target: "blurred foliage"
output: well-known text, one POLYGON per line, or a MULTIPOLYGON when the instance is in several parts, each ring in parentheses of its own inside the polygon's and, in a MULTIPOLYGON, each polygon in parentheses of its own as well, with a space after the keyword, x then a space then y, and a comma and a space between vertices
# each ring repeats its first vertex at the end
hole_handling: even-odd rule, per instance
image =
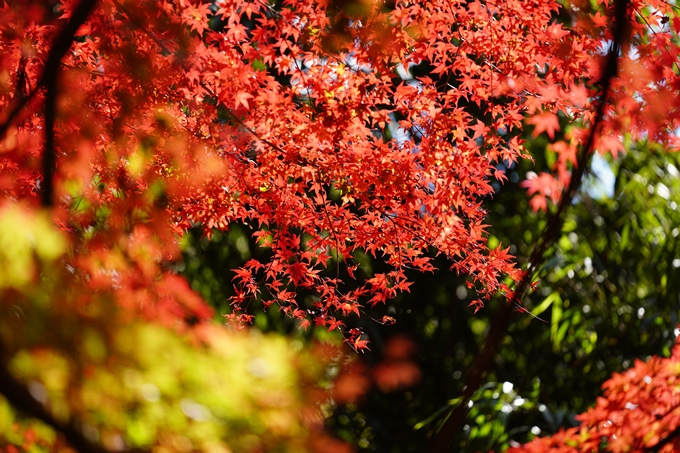
MULTIPOLYGON (((453 451, 496 451, 576 423, 573 417, 593 403, 608 376, 631 365, 634 359, 657 355, 668 356, 676 335, 680 302, 680 212, 680 155, 666 153, 652 143, 637 143, 617 160, 598 157, 592 168, 605 177, 600 181, 592 172, 567 214, 562 234, 541 271, 537 290, 525 298, 524 303, 540 320, 526 314, 516 314, 486 386, 476 393, 467 417, 466 428, 458 437, 453 451)), ((422 379, 417 386, 386 393, 376 388, 355 402, 336 405, 326 420, 329 427, 341 437, 365 452, 418 452, 451 411, 464 383, 465 371, 480 347, 498 299, 474 316, 467 306, 473 298, 464 278, 448 271, 450 263, 435 259, 438 271, 433 274, 413 274, 411 292, 400 296, 388 305, 364 310, 374 320, 386 315, 395 317, 398 323, 388 327, 363 316, 347 328, 361 328, 371 340, 371 351, 361 357, 366 366, 374 366, 384 358, 384 345, 395 335, 406 335, 415 342, 422 379)), ((555 158, 540 138, 526 144, 536 162, 521 162, 508 167, 498 164, 510 179, 487 201, 490 246, 502 243, 523 264, 545 225, 545 213, 531 214, 526 193, 518 184, 530 172, 550 168, 555 158)), ((231 269, 238 260, 267 250, 257 249, 243 226, 234 225, 228 233, 206 240, 196 231, 185 240, 186 271, 194 288, 225 313, 231 269)), ((296 332, 295 324, 274 310, 265 313, 254 306, 255 326, 265 331, 296 332)), ((382 261, 359 253, 355 257, 367 274, 386 270, 382 261)), ((329 272, 339 272, 344 279, 343 264, 333 263, 329 272)), ((301 331, 300 338, 314 336, 301 331)))
MULTIPOLYGON (((199 451, 214 453, 267 451, 307 451, 315 440, 310 431, 319 421, 319 405, 325 402, 321 386, 327 386, 327 368, 337 356, 337 349, 313 344, 307 347, 278 335, 263 335, 256 330, 237 332, 216 324, 200 323, 189 329, 178 322, 177 330, 140 319, 117 304, 113 290, 88 291, 88 279, 77 276, 69 265, 65 235, 54 230, 47 219, 17 206, 0 210, 0 261, 13 264, 0 267, 0 294, 5 312, 0 317, 0 338, 3 366, 46 410, 58 423, 75 423, 86 439, 115 452, 140 446, 161 453, 199 451)), ((72 451, 51 427, 26 417, 8 394, 0 400, 0 450, 10 452, 72 451)))
POLYGON ((198 347, 166 329, 146 323, 133 323, 116 328, 107 342, 102 332, 88 330, 78 333, 80 344, 71 350, 52 347, 18 351, 10 361, 9 368, 17 378, 28 383, 33 394, 50 407, 55 416, 65 419, 74 416, 83 424, 86 436, 110 449, 120 449, 126 445, 134 447, 162 446, 171 447, 171 451, 252 451, 264 449, 271 451, 305 451, 305 429, 296 414, 304 409, 298 387, 300 381, 320 371, 318 366, 294 353, 288 342, 280 337, 265 337, 256 333, 237 335, 215 326, 200 333, 206 342, 198 347))

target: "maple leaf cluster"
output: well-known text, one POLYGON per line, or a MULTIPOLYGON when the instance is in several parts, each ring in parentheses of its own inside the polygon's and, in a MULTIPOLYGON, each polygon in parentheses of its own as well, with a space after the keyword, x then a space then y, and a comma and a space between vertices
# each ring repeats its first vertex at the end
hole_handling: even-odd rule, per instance
MULTIPOLYGON (((572 11, 572 26, 567 30, 562 29, 557 33, 569 33, 571 37, 565 37, 572 47, 563 46, 559 51, 585 63, 589 69, 580 75, 568 71, 565 75, 571 79, 569 93, 572 106, 563 102, 564 95, 554 83, 535 91, 539 95, 529 101, 526 124, 534 126, 532 136, 537 137, 545 132, 550 141, 546 147, 554 159, 553 172, 544 172, 522 182, 522 186, 528 189, 534 211, 547 209, 549 200, 556 204, 570 179, 570 170, 576 163, 579 146, 585 142, 596 115, 595 106, 602 102, 606 104, 596 132, 593 149, 603 155, 610 154, 615 158, 629 144, 642 139, 651 139, 668 149, 678 149, 679 144, 676 132, 679 125, 678 106, 679 99, 674 87, 679 87, 678 73, 672 70, 680 50, 675 42, 680 28, 676 5, 662 0, 643 1, 637 0, 626 2, 626 20, 624 40, 617 64, 618 76, 612 79, 607 99, 602 99, 602 94, 592 89, 598 86, 583 82, 598 82, 602 77, 602 64, 597 59, 583 60, 584 55, 592 55, 595 46, 600 48, 600 54, 605 53, 612 42, 611 18, 615 2, 608 0, 597 1, 596 8, 576 4, 572 11), (573 39, 574 35, 591 36, 593 40, 573 39)), ((552 74, 548 69, 546 80, 550 79, 552 74)))
MULTIPOLYGON (((581 139, 592 121, 601 46, 609 36, 605 18, 612 6, 603 0, 595 17, 573 14, 573 25, 557 19, 564 10, 557 1, 398 1, 390 8, 378 1, 362 1, 350 9, 337 2, 287 0, 273 5, 262 0, 222 0, 215 2, 101 0, 77 33, 58 70, 54 152, 57 160, 53 188, 39 166, 45 152, 41 78, 55 34, 78 5, 64 1, 55 10, 4 3, 0 33, 0 105, 5 112, 25 102, 0 144, 0 189, 6 199, 35 203, 40 192, 53 189, 58 222, 73 235, 74 267, 95 284, 103 280, 121 290, 120 302, 160 317, 208 319, 211 310, 184 297, 158 306, 155 295, 172 294, 177 282, 161 264, 178 256, 175 235, 200 224, 208 235, 237 221, 252 226, 259 244, 271 250, 269 261, 252 260, 236 271, 232 320, 249 321, 245 306, 256 297, 306 324, 343 329, 343 317, 361 315, 363 307, 383 303, 409 288, 406 270, 432 271, 431 248, 451 259, 453 271, 468 274, 481 303, 520 275, 507 253, 488 253, 483 199, 493 195, 492 180, 506 177, 495 165, 514 162, 526 155, 522 145, 523 119, 538 133, 557 139, 561 118, 579 122, 550 147, 557 155, 557 179, 547 173, 525 181, 536 209, 547 207, 545 196, 558 199, 581 139), (382 257, 393 269, 346 288, 338 277, 341 268, 352 278, 357 267, 352 257, 358 250, 382 257), (429 64, 429 75, 413 78, 411 70, 429 64), (303 303, 301 294, 312 295, 313 306, 303 303)), ((663 29, 650 36, 644 25, 632 20, 631 38, 637 52, 627 52, 598 143, 599 151, 619 151, 618 131, 624 126, 634 138, 648 133, 661 142, 675 144, 676 97, 668 95, 679 82, 671 67, 677 52, 670 41, 680 21, 663 22, 671 7, 661 1, 634 1, 628 11, 663 29)), ((363 347, 363 339, 347 330, 349 343, 363 347)))
POLYGON ((603 384, 604 396, 597 399, 595 407, 576 417, 581 422, 580 426, 563 430, 550 437, 538 438, 518 448, 510 448, 507 453, 532 452, 575 452, 608 451, 615 453, 632 452, 671 452, 680 450, 680 392, 678 387, 680 364, 680 344, 676 344, 670 358, 653 357, 647 363, 637 359, 633 367, 621 373, 616 373, 603 384))
MULTIPOLYGON (((629 24, 608 99, 601 99, 601 60, 612 37, 612 1, 561 3, 554 0, 403 0, 388 4, 380 1, 148 0, 66 0, 59 2, 2 2, 0 32, 0 221, 2 234, 0 286, 7 311, 23 305, 42 308, 26 318, 42 328, 13 336, 13 317, 0 318, 4 354, 24 360, 19 373, 24 380, 43 380, 53 363, 71 363, 77 380, 107 369, 79 368, 80 358, 104 361, 105 340, 84 338, 82 352, 45 344, 44 332, 55 326, 54 345, 74 344, 68 326, 87 325, 92 332, 107 332, 123 357, 138 351, 149 369, 167 341, 184 351, 191 340, 219 359, 230 349, 223 330, 204 328, 214 311, 171 268, 180 255, 179 237, 190 228, 200 225, 207 236, 238 221, 252 228, 257 244, 269 250, 266 258, 233 270, 235 294, 228 319, 240 324, 253 319, 247 307, 254 298, 299 320, 300 327, 315 325, 345 333, 347 343, 358 351, 370 347, 361 329, 346 327, 346 320, 409 290, 408 270, 433 271, 432 252, 444 255, 478 293, 475 309, 495 293, 512 294, 511 284, 522 277, 506 247, 488 248, 483 200, 493 195, 492 183, 506 180, 503 170, 526 156, 523 135, 546 138, 556 161, 551 173, 531 174, 524 182, 536 211, 558 201, 592 126, 599 123, 594 149, 616 155, 626 141, 649 137, 669 148, 677 147, 679 75, 677 69, 679 19, 673 5, 662 0, 627 1, 629 24), (382 258, 391 269, 362 279, 358 274, 358 251, 382 258), (148 337, 158 354, 142 354, 125 335, 103 329, 107 323, 132 337, 148 337), (40 206, 49 208, 49 221, 37 220, 40 206), (169 330, 192 333, 178 341, 169 330), (170 327, 162 331, 139 320, 170 327), (44 222, 57 224, 58 236, 44 222), (342 281, 340 272, 357 281, 342 281)), ((584 426, 529 445, 525 449, 569 448, 625 450, 626 446, 672 449, 675 445, 678 353, 670 359, 654 359, 608 381, 607 398, 581 417, 584 426)), ((397 353, 371 372, 378 387, 395 388, 417 381, 418 370, 397 353)), ((273 434, 270 444, 304 429, 265 415, 259 429, 273 434)), ((80 419, 101 417, 91 393, 74 412, 80 419)), ((65 378, 48 388, 57 402, 74 389, 74 379, 65 378)), ((202 414, 193 402, 190 409, 175 407, 185 420, 202 414)), ((123 373, 114 356, 106 366, 123 373)), ((253 364, 239 359, 244 370, 253 364)))

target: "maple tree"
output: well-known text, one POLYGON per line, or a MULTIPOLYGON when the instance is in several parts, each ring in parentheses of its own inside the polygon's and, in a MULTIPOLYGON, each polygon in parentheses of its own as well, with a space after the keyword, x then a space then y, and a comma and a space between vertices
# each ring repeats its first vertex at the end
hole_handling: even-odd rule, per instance
MULTIPOLYGON (((300 328, 318 327, 338 331, 355 351, 369 348, 368 337, 350 321, 410 290, 409 271, 433 272, 433 252, 449 260, 451 271, 467 276, 476 311, 499 292, 511 301, 510 310, 526 311, 520 299, 554 238, 546 234, 525 272, 516 267, 505 243, 489 248, 484 202, 506 178, 504 169, 527 157, 523 133, 548 137, 556 160, 552 169, 525 181, 534 211, 559 203, 550 231, 558 233, 562 211, 571 200, 594 150, 616 156, 627 142, 649 137, 665 147, 677 146, 677 32, 680 22, 672 4, 656 0, 569 5, 553 1, 304 1, 220 0, 210 3, 181 0, 83 0, 79 1, 3 3, 0 31, 0 183, 4 249, 0 279, 6 313, 0 329, 7 372, 0 377, 8 403, 43 421, 78 449, 127 447, 220 448, 226 435, 217 422, 191 438, 177 435, 192 421, 204 422, 209 409, 219 419, 247 426, 242 437, 230 439, 229 449, 254 452, 281 443, 294 452, 302 448, 311 425, 284 414, 304 412, 314 398, 286 391, 269 407, 257 388, 210 405, 182 399, 178 381, 144 385, 134 375, 183 375, 192 362, 245 368, 257 378, 271 377, 268 392, 314 380, 322 371, 301 372, 305 358, 283 360, 291 368, 281 374, 263 372, 255 340, 240 340, 209 324, 214 312, 171 267, 180 258, 179 235, 198 225, 207 237, 238 222, 252 229, 255 241, 269 253, 233 270, 234 293, 227 319, 237 324, 253 320, 248 307, 254 300, 296 319, 300 328), (176 368, 164 368, 152 359, 163 342, 184 353, 176 368), (388 269, 365 278, 358 272, 360 252, 384 260, 388 269), (144 405, 163 396, 178 418, 166 420, 144 405), (252 402, 254 416, 236 414, 229 407, 241 398, 252 402), (142 396, 126 399, 120 377, 142 396), (139 412, 130 424, 121 416, 130 406, 139 412), (606 42, 614 42, 608 60, 600 61, 606 42), (111 404, 104 415, 95 408, 102 400, 111 404), (252 351, 229 356, 227 350, 252 351), (86 379, 101 383, 91 390, 86 379)), ((63 448, 44 425, 26 427, 22 439, 9 443, 63 448)), ((188 377, 187 392, 199 391, 211 375, 188 377)), ((372 318, 379 324, 393 324, 395 319, 387 311, 372 318)))
MULTIPOLYGON (((608 162, 615 178, 603 186, 590 177, 565 215, 565 224, 542 270, 538 290, 528 295, 524 303, 541 321, 527 315, 515 315, 482 386, 472 396, 460 430, 455 432, 450 451, 470 452, 503 450, 580 424, 572 417, 587 410, 600 394, 599 387, 613 373, 628 369, 637 359, 648 361, 652 355, 668 357, 677 334, 677 297, 680 281, 677 229, 680 219, 676 206, 680 202, 679 159, 649 141, 628 149, 624 157, 608 162)), ((396 332, 409 335, 418 345, 418 362, 422 377, 420 384, 395 394, 368 393, 359 405, 339 407, 331 425, 365 452, 425 451, 428 440, 437 434, 467 385, 466 371, 478 355, 491 323, 503 300, 494 301, 473 317, 466 306, 475 296, 465 288, 463 279, 446 273, 444 263, 434 262, 442 270, 416 278, 410 294, 392 303, 398 324, 375 329, 364 323, 374 345, 366 355, 367 362, 381 360, 381 342, 396 332)), ((539 139, 527 145, 536 162, 525 162, 508 172, 509 180, 487 204, 491 245, 500 242, 516 245, 516 255, 527 257, 542 231, 546 216, 532 213, 520 184, 525 173, 551 167, 552 160, 539 139)), ((603 161, 597 159, 593 166, 595 172, 603 161)))

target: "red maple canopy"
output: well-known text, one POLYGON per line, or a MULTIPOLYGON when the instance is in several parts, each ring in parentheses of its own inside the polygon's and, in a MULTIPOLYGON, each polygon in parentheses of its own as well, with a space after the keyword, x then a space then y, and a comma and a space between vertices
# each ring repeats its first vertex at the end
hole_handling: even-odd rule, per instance
MULTIPOLYGON (((269 262, 250 261, 235 273, 234 319, 249 320, 242 308, 255 296, 296 318, 332 328, 342 326, 337 316, 360 315, 362 306, 383 303, 409 287, 405 270, 432 271, 428 251, 432 247, 452 260, 454 271, 468 273, 482 300, 507 287, 501 281, 519 277, 506 250, 487 250, 482 200, 493 193, 490 182, 506 178, 495 164, 522 159, 522 120, 553 139, 560 129, 559 118, 572 124, 550 148, 557 153, 556 178, 548 173, 526 181, 535 208, 546 208, 546 196, 557 201, 581 142, 593 122, 602 49, 608 41, 608 2, 594 15, 562 8, 557 1, 462 2, 450 0, 388 4, 381 2, 239 1, 195 2, 190 1, 67 2, 46 10, 39 4, 3 6, 1 104, 5 114, 22 106, 3 134, 0 188, 8 199, 36 200, 41 190, 55 203, 63 228, 71 232, 82 257, 78 266, 91 275, 111 273, 104 259, 93 261, 94 253, 127 255, 142 272, 124 273, 119 286, 130 289, 129 303, 164 316, 154 303, 140 304, 132 281, 156 276, 143 267, 177 253, 172 236, 198 223, 209 233, 236 221, 251 225, 261 245, 272 248, 269 262), (328 265, 344 267, 352 276, 357 266, 351 256, 357 249, 384 257, 393 268, 345 291, 340 280, 322 272, 328 265), (72 16, 85 23, 72 32, 59 63, 48 65, 58 32, 72 16), (45 142, 44 97, 54 92, 53 141, 45 142), (316 295, 314 311, 299 305, 299 289, 316 295), (409 69, 427 63, 430 75, 412 78, 409 69), (55 166, 40 168, 46 146, 55 157, 55 166)), ((672 7, 663 1, 633 2, 628 10, 632 26, 621 68, 596 147, 601 152, 622 150, 621 127, 634 139, 646 133, 668 144, 675 143, 677 74, 672 69, 677 48, 669 44, 678 20, 667 21, 672 7)))
MULTIPOLYGON (((31 256, 0 276, 0 290, 25 296, 46 262, 57 259, 64 290, 52 297, 71 301, 71 308, 84 311, 93 297, 104 295, 132 318, 154 320, 181 330, 212 317, 212 310, 166 265, 179 257, 178 236, 199 224, 208 235, 237 221, 252 228, 259 245, 269 249, 268 260, 252 260, 234 271, 233 321, 249 321, 248 303, 255 297, 299 320, 301 328, 313 324, 342 331, 355 350, 368 347, 359 330, 346 330, 342 318, 362 315, 362 307, 384 303, 409 287, 406 271, 432 271, 431 252, 446 255, 454 271, 469 275, 469 286, 480 294, 475 306, 499 292, 507 295, 522 276, 505 247, 487 248, 483 199, 493 196, 492 184, 507 179, 497 165, 529 157, 523 147, 522 134, 545 135, 557 157, 553 170, 524 181, 536 210, 558 201, 581 152, 621 153, 624 143, 646 137, 675 149, 679 124, 678 8, 663 0, 560 2, 553 0, 417 0, 391 2, 367 0, 219 0, 209 3, 185 0, 3 1, 0 32, 0 220, 36 222, 35 211, 47 206, 65 241, 55 248, 27 239, 31 256), (364 279, 358 271, 357 251, 382 257, 392 269, 364 279), (627 21, 615 37, 614 9, 622 4, 627 21), (603 62, 611 46, 620 54, 613 71, 603 62), (356 280, 350 286, 339 278, 340 270, 356 280)), ((13 259, 8 247, 0 257, 13 259)), ((378 322, 394 322, 388 315, 378 322)))

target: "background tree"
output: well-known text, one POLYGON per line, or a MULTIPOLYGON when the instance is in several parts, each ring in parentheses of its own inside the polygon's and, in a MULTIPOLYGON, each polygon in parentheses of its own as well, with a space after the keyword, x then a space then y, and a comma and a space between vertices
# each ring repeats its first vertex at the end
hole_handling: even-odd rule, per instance
MULTIPOLYGON (((646 360, 653 355, 668 357, 675 340, 678 311, 677 267, 678 244, 675 230, 679 221, 675 207, 679 185, 676 171, 680 166, 676 156, 648 143, 638 143, 616 162, 597 159, 576 203, 570 208, 552 259, 546 264, 539 289, 531 295, 526 306, 546 324, 528 315, 518 315, 497 355, 486 386, 473 397, 474 403, 466 419, 467 428, 456 438, 458 451, 503 451, 508 445, 576 425, 575 415, 588 409, 600 394, 600 386, 614 373, 632 366, 636 359, 646 360)), ((444 271, 415 276, 411 292, 398 297, 389 312, 399 322, 385 327, 366 318, 353 326, 362 327, 370 336, 373 346, 362 358, 369 368, 382 360, 385 345, 394 336, 407 335, 417 346, 417 363, 421 371, 419 384, 407 388, 379 387, 353 402, 338 407, 329 423, 340 436, 366 451, 418 451, 456 403, 466 368, 475 356, 488 329, 495 305, 472 316, 467 307, 473 297, 463 278, 444 271)), ((509 180, 488 203, 491 241, 516 244, 518 256, 527 255, 544 223, 543 214, 528 215, 528 200, 520 182, 527 172, 547 168, 554 156, 540 140, 530 144, 535 163, 526 162, 508 171, 509 180)), ((214 300, 211 295, 215 288, 228 288, 227 282, 216 278, 230 261, 218 259, 218 254, 227 255, 235 262, 242 258, 235 245, 241 236, 201 238, 198 230, 186 250, 186 276, 208 301, 223 301, 229 293, 219 293, 214 300)), ((253 323, 259 330, 296 333, 296 325, 276 310, 258 313, 253 323)), ((379 268, 381 261, 363 257, 366 269, 379 268)), ((252 253, 260 252, 253 242, 252 253)))
MULTIPOLYGON (((668 281, 676 248, 672 228, 663 232, 664 242, 647 237, 648 231, 660 231, 657 221, 669 226, 675 225, 673 205, 663 187, 675 187, 674 159, 641 143, 630 149, 624 161, 608 164, 599 159, 593 168, 616 179, 616 194, 612 182, 589 183, 570 210, 556 254, 547 264, 539 293, 531 297, 535 311, 552 325, 545 327, 528 316, 514 326, 491 375, 491 383, 474 398, 477 404, 471 409, 460 447, 474 451, 505 446, 510 442, 530 438, 538 432, 551 432, 561 425, 574 423, 573 415, 593 401, 603 380, 611 373, 629 365, 634 357, 646 357, 651 353, 668 354, 677 317, 673 298, 678 289, 663 289, 661 297, 655 290, 655 300, 639 311, 638 287, 657 288, 658 282, 668 281), (638 183, 649 179, 652 189, 660 182, 661 195, 638 183), (608 306, 601 285, 608 285, 607 294, 617 297, 608 306), (624 236, 624 247, 610 250, 624 236), (592 301, 601 300, 596 311, 592 301), (639 251, 649 256, 641 261, 639 251), (650 222, 638 223, 640 217, 650 222), (603 265, 602 253, 608 256, 603 265), (585 273, 585 282, 578 276, 585 273)), ((446 272, 416 276, 411 296, 402 294, 394 303, 391 315, 398 315, 399 325, 381 328, 370 322, 360 323, 379 348, 385 338, 397 332, 416 333, 424 380, 418 388, 392 395, 370 394, 360 408, 350 405, 339 409, 333 422, 340 434, 369 450, 387 451, 418 450, 424 442, 423 436, 441 420, 458 400, 442 405, 454 391, 446 392, 447 386, 455 387, 451 375, 459 379, 474 355, 488 326, 484 312, 466 320, 464 306, 471 302, 464 281, 446 272), (461 294, 459 304, 450 305, 461 294)), ((526 214, 528 206, 517 181, 553 166, 559 156, 548 147, 545 138, 539 137, 529 147, 536 164, 506 167, 510 179, 488 203, 493 245, 498 241, 518 245, 512 253, 528 257, 545 221, 526 214)), ((280 319, 258 314, 255 323, 262 328, 280 325, 280 319)), ((368 270, 381 264, 365 258, 368 270)), ((200 277, 194 281, 198 288, 209 283, 200 277)), ((192 262, 210 263, 203 254, 192 262)), ((224 249, 205 241, 201 247, 224 249)), ((370 355, 380 358, 379 349, 370 355)))

